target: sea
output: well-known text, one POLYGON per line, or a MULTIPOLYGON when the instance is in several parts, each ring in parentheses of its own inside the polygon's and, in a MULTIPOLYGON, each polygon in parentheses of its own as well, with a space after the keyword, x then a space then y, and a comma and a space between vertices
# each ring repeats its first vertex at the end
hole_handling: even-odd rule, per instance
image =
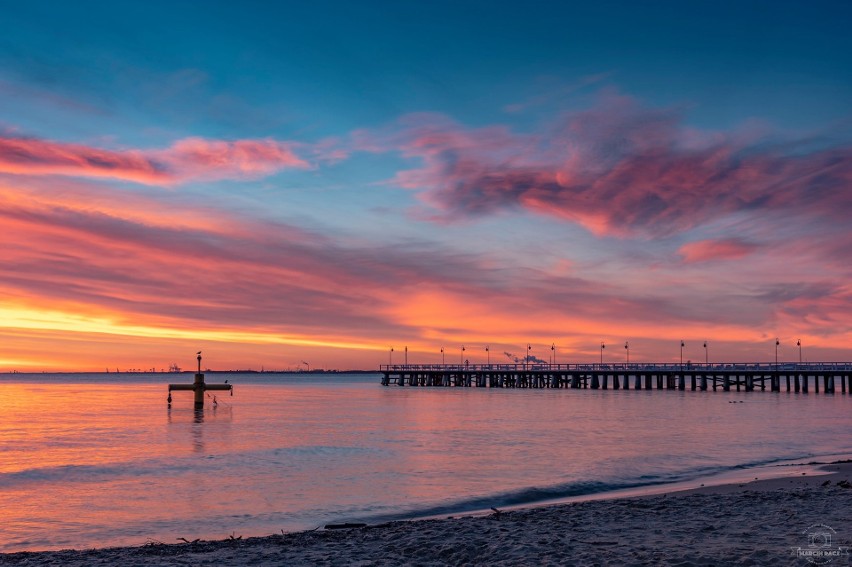
POLYGON ((841 460, 852 457, 852 396, 757 392, 384 387, 378 374, 341 374, 207 373, 207 383, 233 383, 234 392, 208 392, 204 411, 194 411, 192 392, 174 391, 171 407, 167 403, 167 383, 191 383, 193 374, 3 374, 0 384, 0 552, 100 547, 255 536, 312 529, 339 522, 372 523, 423 517, 443 517, 552 502, 660 492, 704 484, 815 472, 807 463, 841 460))

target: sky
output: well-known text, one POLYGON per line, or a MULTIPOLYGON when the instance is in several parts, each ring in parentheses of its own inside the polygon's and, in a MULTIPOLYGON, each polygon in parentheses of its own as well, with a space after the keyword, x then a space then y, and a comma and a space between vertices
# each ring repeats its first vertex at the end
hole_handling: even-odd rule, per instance
POLYGON ((845 2, 619 2, 379 1, 250 2, 1 2, 0 28, 0 371, 90 371, 193 367, 197 349, 210 369, 372 369, 392 363, 508 362, 524 355, 558 363, 626 361, 659 362, 684 360, 767 361, 791 361, 815 361, 852 360, 852 141, 852 4, 845 2))

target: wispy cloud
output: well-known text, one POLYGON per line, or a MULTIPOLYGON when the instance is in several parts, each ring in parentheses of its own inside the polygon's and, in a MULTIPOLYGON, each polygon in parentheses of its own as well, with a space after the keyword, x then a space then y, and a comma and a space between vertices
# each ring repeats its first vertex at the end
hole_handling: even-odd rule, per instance
POLYGON ((167 150, 153 153, 155 159, 167 164, 175 173, 176 178, 181 180, 228 179, 258 178, 270 175, 284 169, 295 168, 304 169, 310 165, 294 153, 295 144, 279 142, 271 139, 261 140, 240 140, 232 141, 210 140, 199 138, 187 138, 176 142, 167 150))
POLYGON ((574 81, 567 83, 544 79, 538 86, 537 93, 520 102, 512 103, 504 106, 503 110, 508 113, 520 113, 535 108, 558 102, 567 97, 587 87, 601 83, 612 76, 612 71, 583 76, 574 81))
POLYGON ((0 172, 27 175, 61 175, 112 178, 150 184, 170 183, 174 177, 166 168, 164 164, 157 163, 139 151, 109 151, 82 145, 24 138, 7 138, 0 138, 0 172))
POLYGON ((139 150, 111 150, 84 145, 29 138, 6 137, 0 137, 0 173, 24 175, 57 175, 114 179, 152 185, 170 185, 199 180, 238 179, 250 179, 268 176, 284 169, 309 167, 309 163, 296 155, 295 149, 298 144, 265 139, 223 141, 195 137, 178 140, 167 149, 139 150))

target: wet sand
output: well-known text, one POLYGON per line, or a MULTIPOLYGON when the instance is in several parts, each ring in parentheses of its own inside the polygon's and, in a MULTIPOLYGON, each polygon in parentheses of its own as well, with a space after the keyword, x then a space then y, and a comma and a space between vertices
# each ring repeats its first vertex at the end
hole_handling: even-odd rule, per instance
POLYGON ((705 565, 807 566, 813 564, 796 550, 834 552, 829 565, 852 565, 843 548, 852 546, 852 462, 823 466, 831 475, 808 475, 700 488, 669 494, 571 503, 448 519, 409 521, 341 530, 321 530, 243 539, 171 544, 152 542, 140 547, 17 553, 0 555, 0 565, 63 566, 119 565, 128 566, 183 565, 243 566, 247 565, 610 565, 614 566, 705 565), (815 541, 809 540, 809 531, 832 535, 829 543, 823 534, 815 541))

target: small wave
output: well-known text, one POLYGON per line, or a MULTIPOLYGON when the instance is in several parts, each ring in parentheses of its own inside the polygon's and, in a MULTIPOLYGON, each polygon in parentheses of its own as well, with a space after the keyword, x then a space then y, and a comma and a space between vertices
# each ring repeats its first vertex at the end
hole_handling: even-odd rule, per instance
POLYGON ((100 478, 120 475, 125 473, 128 467, 120 465, 109 466, 97 465, 61 465, 63 466, 33 468, 7 473, 0 473, 0 486, 8 487, 21 484, 59 482, 75 482, 94 481, 100 478))
POLYGON ((274 449, 271 454, 278 455, 286 454, 293 455, 341 456, 347 456, 367 454, 378 454, 383 452, 380 449, 371 447, 347 446, 333 446, 311 445, 305 445, 274 449))
POLYGON ((5 473, 0 473, 0 487, 7 488, 35 483, 46 484, 59 482, 68 483, 78 483, 101 482, 107 479, 111 480, 121 477, 140 477, 150 475, 174 475, 193 470, 192 463, 169 463, 149 461, 145 463, 137 462, 122 462, 98 465, 65 465, 49 467, 40 467, 5 473))
POLYGON ((541 504, 546 502, 564 500, 571 498, 604 494, 633 489, 668 485, 696 480, 733 471, 754 469, 811 457, 803 455, 795 458, 773 459, 744 463, 732 466, 710 466, 697 468, 661 475, 643 475, 618 481, 578 481, 543 487, 529 487, 482 496, 458 500, 397 513, 382 514, 369 520, 378 522, 459 514, 488 510, 494 508, 541 504))
POLYGON ((12 472, 0 473, 0 487, 6 488, 34 484, 102 482, 124 477, 150 477, 177 476, 187 473, 226 471, 231 468, 249 470, 252 466, 287 465, 294 456, 303 459, 350 459, 358 456, 371 457, 383 454, 380 449, 351 446, 294 446, 266 450, 204 455, 201 461, 198 456, 173 459, 150 459, 99 464, 73 464, 45 467, 35 467, 12 472))

